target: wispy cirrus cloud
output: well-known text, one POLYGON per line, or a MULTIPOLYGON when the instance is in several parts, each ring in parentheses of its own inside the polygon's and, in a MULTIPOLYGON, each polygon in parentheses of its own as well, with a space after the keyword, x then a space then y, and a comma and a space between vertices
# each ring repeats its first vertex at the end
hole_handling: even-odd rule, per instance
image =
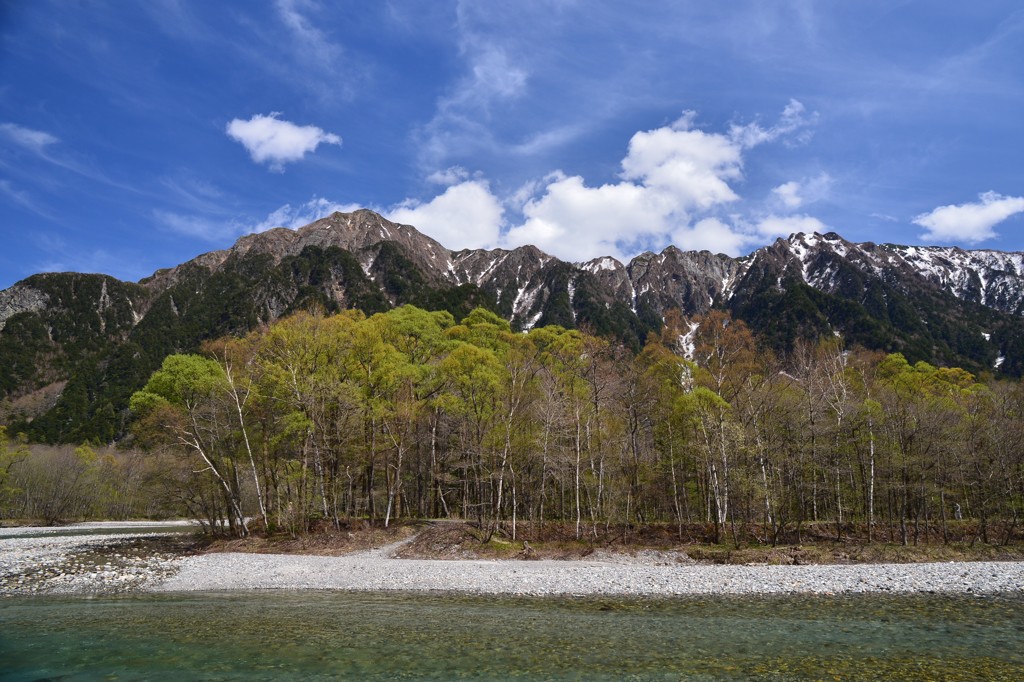
POLYGON ((226 129, 228 136, 242 144, 256 163, 267 163, 272 171, 283 172, 284 164, 301 160, 309 153, 314 152, 321 144, 342 145, 341 137, 312 125, 298 125, 280 118, 280 112, 273 112, 268 115, 258 114, 247 120, 236 118, 227 124, 226 129))
POLYGON ((74 272, 110 274, 127 281, 136 280, 148 274, 140 264, 141 260, 136 253, 116 253, 104 248, 83 248, 78 244, 71 243, 59 235, 48 233, 38 233, 32 238, 39 248, 39 252, 46 255, 32 264, 32 269, 37 272, 74 272))
POLYGON ((248 58, 279 79, 289 87, 297 87, 313 95, 322 103, 351 100, 369 80, 374 68, 358 52, 348 49, 336 33, 345 31, 339 26, 333 3, 322 3, 317 0, 275 0, 273 7, 273 23, 250 23, 255 39, 264 45, 261 49, 242 49, 248 58))
POLYGON ((53 215, 47 210, 39 206, 29 193, 25 190, 19 189, 13 186, 11 182, 5 179, 0 179, 0 192, 8 198, 12 202, 42 217, 49 219, 53 219, 53 215))
POLYGON ((90 180, 133 193, 141 193, 138 189, 130 184, 114 180, 92 163, 62 149, 61 139, 47 132, 33 129, 13 123, 0 123, 0 138, 21 152, 78 175, 90 180))
POLYGON ((792 210, 807 204, 819 201, 828 194, 833 182, 831 176, 826 173, 821 173, 815 177, 789 181, 772 189, 775 200, 788 210, 792 210))
POLYGON ((223 243, 244 233, 244 230, 236 220, 231 218, 201 214, 187 214, 161 209, 153 209, 152 216, 158 225, 177 234, 200 239, 207 242, 216 243, 223 243))
POLYGON ((529 76, 526 70, 516 65, 506 51, 495 45, 478 45, 472 41, 461 49, 465 52, 466 72, 447 93, 438 99, 435 114, 419 131, 421 163, 426 166, 444 165, 454 152, 462 153, 475 149, 492 149, 499 145, 494 130, 489 122, 493 109, 501 104, 516 100, 524 93, 529 76))
POLYGON ((776 123, 766 128, 756 121, 748 124, 734 124, 730 126, 729 136, 742 147, 750 148, 785 137, 792 143, 804 144, 809 140, 818 117, 817 112, 807 112, 804 104, 797 100, 791 99, 783 110, 782 114, 776 123))
POLYGON ((222 214, 229 210, 229 204, 236 204, 237 200, 226 196, 224 191, 209 181, 197 178, 189 174, 180 174, 176 176, 166 176, 159 179, 159 184, 173 199, 176 207, 186 207, 192 211, 214 214, 222 214))
POLYGON ((174 233, 196 238, 225 247, 233 240, 246 234, 261 232, 277 227, 298 228, 336 212, 352 212, 362 207, 356 204, 343 204, 321 197, 314 197, 308 201, 300 204, 284 204, 260 219, 249 216, 230 215, 225 212, 204 212, 184 213, 162 209, 154 209, 151 216, 159 226, 174 233))
POLYGON ((921 239, 937 241, 961 241, 972 244, 998 237, 995 226, 1009 218, 1024 211, 1024 197, 1004 196, 992 191, 979 194, 979 201, 955 205, 940 206, 927 213, 923 213, 914 217, 911 222, 927 229, 920 235, 921 239))
POLYGON ((8 122, 0 124, 0 130, 6 138, 19 146, 40 155, 50 146, 60 141, 57 137, 46 132, 32 129, 8 122))
POLYGON ((319 6, 311 0, 276 0, 275 5, 276 11, 281 21, 292 35, 294 40, 293 45, 295 50, 306 61, 326 69, 332 68, 342 54, 342 47, 330 40, 322 30, 305 14, 319 11, 319 6))
POLYGON ((246 226, 245 231, 249 233, 260 232, 277 227, 284 227, 292 229, 304 226, 329 215, 335 212, 350 213, 363 207, 358 204, 343 204, 321 197, 314 197, 308 201, 297 205, 286 204, 271 212, 267 217, 252 225, 246 226))
POLYGON ((526 95, 531 73, 513 32, 496 31, 490 23, 494 18, 479 10, 469 3, 459 2, 456 6, 454 34, 462 72, 437 98, 433 116, 416 131, 421 166, 428 168, 442 166, 454 155, 480 150, 492 151, 504 144, 498 140, 501 134, 493 124, 504 108, 511 106, 526 95))

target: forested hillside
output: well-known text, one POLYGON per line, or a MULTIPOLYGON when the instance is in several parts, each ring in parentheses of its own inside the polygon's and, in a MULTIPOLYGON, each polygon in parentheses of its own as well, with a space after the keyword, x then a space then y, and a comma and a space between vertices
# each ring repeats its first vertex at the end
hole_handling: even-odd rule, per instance
POLYGON ((864 528, 870 538, 904 543, 942 540, 949 525, 972 518, 979 538, 991 543, 1010 539, 1024 503, 1024 389, 1019 382, 980 380, 964 370, 909 363, 901 356, 843 349, 838 339, 798 345, 786 358, 759 350, 745 324, 713 311, 691 327, 669 314, 665 330, 635 355, 603 338, 551 325, 516 334, 495 314, 479 309, 462 318, 407 306, 369 317, 352 310, 331 316, 297 313, 249 335, 207 343, 201 355, 171 355, 132 399, 134 446, 173 455, 193 471, 180 493, 190 512, 210 522, 225 517, 233 534, 247 535, 251 523, 296 533, 359 516, 388 524, 398 518, 454 517, 474 520, 488 537, 499 530, 515 539, 523 523, 567 522, 579 537, 595 537, 612 527, 707 524, 709 538, 719 542, 748 532, 768 543, 797 538, 808 524, 829 524, 837 538, 864 528))
POLYGON ((1024 288, 1024 254, 851 243, 834 234, 795 234, 739 258, 667 247, 660 254, 642 253, 626 264, 605 256, 583 263, 563 262, 531 246, 506 249, 452 251, 408 225, 394 224, 370 210, 334 214, 296 230, 277 228, 243 237, 228 249, 210 252, 131 284, 103 275, 51 273, 32 276, 0 293, 0 423, 38 443, 111 443, 124 438, 129 420, 128 401, 169 354, 197 352, 204 342, 226 335, 243 335, 297 311, 321 310, 329 314, 355 308, 368 316, 407 304, 461 318, 478 306, 498 314, 517 332, 550 325, 582 330, 637 353, 671 314, 693 319, 719 310, 747 323, 762 350, 788 357, 799 344, 839 335, 845 344, 888 353, 900 352, 909 360, 1014 378, 1024 373, 1024 319, 1019 302, 1024 288))

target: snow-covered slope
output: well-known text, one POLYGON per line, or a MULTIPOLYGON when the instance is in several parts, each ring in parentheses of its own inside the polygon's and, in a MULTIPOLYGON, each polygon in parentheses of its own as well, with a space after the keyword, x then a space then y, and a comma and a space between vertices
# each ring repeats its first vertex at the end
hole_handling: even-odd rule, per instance
POLYGON ((900 258, 927 279, 943 288, 962 300, 979 303, 998 310, 1020 315, 1024 311, 1024 253, 988 250, 965 250, 955 247, 924 247, 891 245, 887 244, 882 247, 900 258))
POLYGON ((763 254, 795 265, 804 281, 818 290, 834 293, 839 283, 838 275, 845 265, 892 281, 903 279, 915 282, 924 280, 964 301, 981 304, 999 311, 1019 315, 1024 314, 1024 253, 987 250, 966 250, 956 247, 916 246, 848 242, 835 233, 831 232, 823 235, 798 233, 755 252, 748 262, 763 254))

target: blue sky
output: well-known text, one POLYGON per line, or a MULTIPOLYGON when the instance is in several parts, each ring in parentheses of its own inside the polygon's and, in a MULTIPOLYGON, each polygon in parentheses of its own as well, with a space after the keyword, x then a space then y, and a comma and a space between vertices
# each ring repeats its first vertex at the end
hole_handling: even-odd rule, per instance
POLYGON ((1024 11, 1016 1, 677 2, 572 0, 335 2, 308 0, 261 2, 36 0, 0 6, 0 289, 40 270, 103 272, 132 281, 271 226, 300 226, 334 210, 368 207, 418 227, 453 249, 530 244, 577 262, 606 254, 624 258, 668 244, 740 255, 793 231, 833 230, 854 241, 944 244, 1005 250, 1024 250, 1024 11))

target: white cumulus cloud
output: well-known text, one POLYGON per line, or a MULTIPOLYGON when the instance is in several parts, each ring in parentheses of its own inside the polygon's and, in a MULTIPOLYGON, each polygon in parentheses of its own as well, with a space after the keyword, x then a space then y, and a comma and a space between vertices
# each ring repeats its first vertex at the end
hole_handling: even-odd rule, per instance
POLYGON ((640 240, 649 235, 665 233, 672 202, 664 195, 637 184, 626 182, 589 187, 581 177, 558 175, 545 187, 543 196, 529 200, 521 210, 526 220, 505 234, 504 242, 510 246, 533 244, 546 252, 569 260, 582 261, 602 254, 623 258, 626 252, 619 242, 640 240))
MULTIPOLYGON (((741 127, 733 126, 728 133, 709 132, 695 127, 696 112, 688 111, 672 124, 632 135, 618 182, 589 186, 582 177, 555 173, 538 186, 525 186, 517 195, 524 221, 504 234, 503 243, 509 246, 530 243, 561 258, 580 261, 604 254, 623 259, 650 245, 664 244, 668 239, 683 249, 705 249, 733 254, 764 239, 759 227, 737 219, 724 220, 720 214, 725 208, 741 198, 734 187, 743 180, 744 153, 752 147, 781 138, 809 124, 802 105, 791 100, 777 124, 765 129, 757 124, 741 127), (533 191, 533 196, 525 198, 522 193, 533 191)), ((773 215, 765 221, 765 229, 781 229, 781 220, 800 229, 820 229, 824 225, 804 216, 777 218, 773 215)), ((799 187, 795 182, 791 190, 794 201, 799 187)), ((817 186, 827 182, 817 179, 807 184, 817 186)))
POLYGON ((481 248, 494 246, 498 240, 504 209, 500 201, 491 192, 486 182, 472 180, 449 186, 443 193, 424 203, 413 200, 405 201, 386 212, 386 217, 393 222, 412 225, 450 249, 481 248))
POLYGON ((772 192, 777 195, 784 205, 788 208, 797 208, 804 202, 800 195, 800 183, 795 181, 790 181, 774 188, 772 192))
POLYGON ((973 244, 996 237, 995 226, 1013 215, 1024 212, 1024 197, 1003 196, 992 191, 979 194, 979 202, 942 206, 913 218, 912 222, 927 229, 921 236, 922 239, 940 241, 960 241, 973 244))
MULTIPOLYGON (((622 166, 621 181, 595 187, 587 185, 582 177, 553 174, 538 195, 528 200, 522 208, 524 222, 508 231, 504 241, 510 245, 529 243, 560 257, 580 261, 604 254, 623 259, 649 241, 667 239, 674 231, 696 245, 698 239, 689 227, 692 216, 739 199, 731 184, 742 179, 742 146, 727 135, 706 132, 693 127, 695 113, 686 111, 681 118, 668 126, 636 133, 631 139, 622 166)), ((735 239, 717 250, 735 250, 735 239)), ((711 234, 712 230, 702 229, 701 234, 711 234)))
POLYGON ((624 179, 638 181, 651 190, 665 193, 676 205, 677 210, 705 209, 740 198, 728 183, 742 178, 742 148, 727 136, 691 128, 693 117, 692 112, 688 112, 671 126, 636 133, 630 141, 628 153, 622 163, 624 179))
POLYGON ((250 120, 234 119, 225 127, 227 134, 246 148, 254 162, 259 163, 267 162, 272 170, 282 172, 285 163, 301 160, 307 153, 315 151, 320 144, 331 144, 340 145, 342 141, 339 136, 312 125, 301 126, 279 118, 280 112, 273 112, 268 115, 256 114, 250 120))
POLYGON ((672 244, 685 251, 696 251, 705 250, 716 253, 738 254, 751 244, 752 236, 739 231, 735 227, 715 218, 704 218, 692 226, 681 226, 672 232, 672 244))
POLYGON ((744 157, 753 146, 784 139, 813 122, 799 102, 789 101, 778 122, 766 128, 756 123, 717 133, 696 127, 696 112, 688 111, 670 125, 635 133, 629 141, 617 180, 590 185, 584 177, 557 171, 528 182, 501 198, 495 195, 486 181, 456 165, 430 174, 426 180, 446 187, 443 193, 427 201, 409 199, 384 212, 389 219, 412 225, 454 249, 496 246, 511 248, 531 244, 559 258, 578 262, 605 255, 625 260, 641 251, 673 243, 682 248, 736 254, 776 236, 827 229, 821 221, 808 215, 789 215, 790 211, 824 196, 832 179, 825 173, 775 188, 774 198, 756 218, 742 217, 746 210, 736 189, 743 180, 744 157))

